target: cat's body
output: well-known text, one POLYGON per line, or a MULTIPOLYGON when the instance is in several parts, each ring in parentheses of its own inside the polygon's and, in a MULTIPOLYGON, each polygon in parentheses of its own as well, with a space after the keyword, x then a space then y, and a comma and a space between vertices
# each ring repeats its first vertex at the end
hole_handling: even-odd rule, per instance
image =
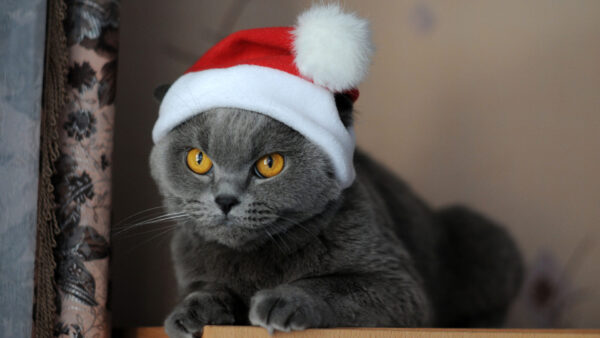
MULTIPOLYGON (((173 260, 182 300, 164 324, 170 336, 188 336, 208 324, 252 324, 279 330, 294 330, 312 327, 353 326, 420 326, 500 326, 510 303, 518 291, 521 279, 521 263, 518 251, 506 232, 483 217, 461 207, 433 210, 420 200, 403 182, 359 151, 355 155, 356 180, 348 189, 341 189, 333 176, 331 166, 323 152, 295 131, 272 119, 257 113, 233 109, 217 109, 199 115, 175 129, 153 149, 151 158, 153 175, 170 211, 184 213, 186 217, 174 235, 172 246, 173 260), (266 180, 253 176, 251 167, 258 156, 278 151, 286 157, 286 167, 280 175, 266 180), (192 174, 184 164, 185 151, 191 147, 201 148, 215 162, 213 171, 207 176, 192 174), (224 194, 238 198, 230 213, 220 211, 213 199, 224 194)), ((350 124, 348 116, 340 109, 341 119, 350 124)))

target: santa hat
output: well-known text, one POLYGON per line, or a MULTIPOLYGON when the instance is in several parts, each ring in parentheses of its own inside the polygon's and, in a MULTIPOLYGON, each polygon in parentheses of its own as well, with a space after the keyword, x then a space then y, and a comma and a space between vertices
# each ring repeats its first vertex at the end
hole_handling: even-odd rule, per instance
POLYGON ((314 6, 299 16, 296 27, 259 28, 241 31, 230 35, 211 48, 182 76, 175 81, 163 98, 153 132, 153 140, 156 144, 172 129, 186 120, 210 109, 221 107, 240 108, 264 114, 289 126, 320 147, 330 157, 337 178, 343 188, 350 187, 355 177, 353 158, 355 140, 352 128, 346 128, 339 117, 334 98, 334 93, 346 93, 355 101, 359 95, 356 87, 367 73, 372 52, 368 22, 350 13, 344 13, 336 4, 314 6))

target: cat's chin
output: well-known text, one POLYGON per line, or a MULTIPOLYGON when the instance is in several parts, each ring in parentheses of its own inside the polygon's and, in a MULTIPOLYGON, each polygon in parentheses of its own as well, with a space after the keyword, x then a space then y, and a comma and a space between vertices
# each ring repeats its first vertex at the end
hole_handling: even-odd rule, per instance
POLYGON ((212 241, 220 244, 231 249, 238 251, 247 252, 257 250, 267 244, 270 240, 269 235, 262 235, 258 234, 255 236, 234 237, 220 236, 204 236, 206 240, 212 241))
POLYGON ((249 227, 240 224, 233 219, 225 218, 218 223, 207 226, 205 225, 196 227, 195 232, 206 240, 211 242, 215 242, 238 251, 252 251, 258 249, 274 240, 273 237, 286 232, 288 228, 274 223, 270 224, 262 225, 258 227, 249 227))
POLYGON ((269 240, 269 238, 265 236, 258 237, 251 239, 239 240, 235 240, 224 238, 219 238, 214 241, 229 248, 237 251, 246 252, 257 250, 264 246, 269 240))

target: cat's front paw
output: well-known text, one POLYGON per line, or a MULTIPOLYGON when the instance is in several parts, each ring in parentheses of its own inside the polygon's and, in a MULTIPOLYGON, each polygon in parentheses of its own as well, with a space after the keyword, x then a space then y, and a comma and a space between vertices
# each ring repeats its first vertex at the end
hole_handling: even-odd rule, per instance
POLYGON ((256 293, 251 300, 249 319, 253 325, 264 327, 271 333, 275 330, 288 332, 294 330, 303 330, 312 327, 321 327, 323 324, 322 302, 313 298, 304 291, 298 288, 290 287, 281 287, 271 290, 263 290, 256 293))
POLYGON ((165 330, 170 338, 190 338, 196 336, 201 336, 204 325, 229 325, 234 324, 235 319, 231 309, 227 308, 225 303, 216 298, 216 296, 204 291, 197 291, 190 294, 179 304, 175 308, 165 321, 165 330))

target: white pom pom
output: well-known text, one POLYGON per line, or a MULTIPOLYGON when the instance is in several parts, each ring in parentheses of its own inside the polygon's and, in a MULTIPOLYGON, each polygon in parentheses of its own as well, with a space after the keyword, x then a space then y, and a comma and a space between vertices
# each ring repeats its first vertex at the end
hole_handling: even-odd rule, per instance
POLYGON ((339 92, 354 88, 360 83, 367 74, 373 49, 368 21, 359 17, 353 13, 344 13, 338 5, 334 4, 314 6, 299 16, 297 24, 293 32, 295 38, 294 43, 295 63, 302 75, 312 79, 314 83, 325 87, 335 92, 339 92))

